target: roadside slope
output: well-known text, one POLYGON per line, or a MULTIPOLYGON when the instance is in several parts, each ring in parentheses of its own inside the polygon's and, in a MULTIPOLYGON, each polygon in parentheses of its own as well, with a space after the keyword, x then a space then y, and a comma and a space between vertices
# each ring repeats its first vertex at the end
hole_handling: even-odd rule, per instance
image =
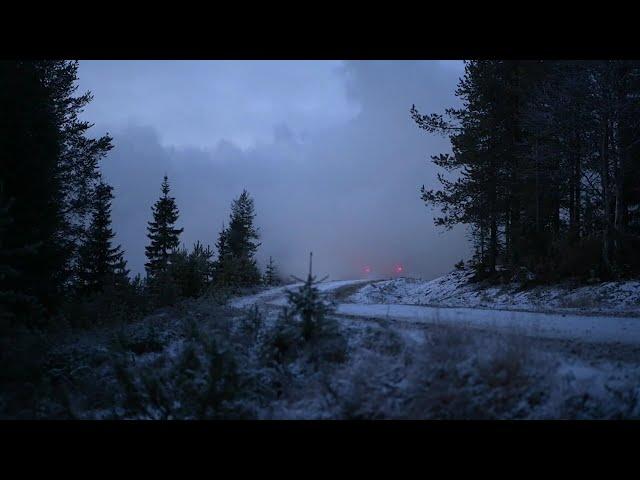
POLYGON ((371 283, 360 289, 348 298, 346 302, 362 304, 395 304, 471 308, 477 308, 586 315, 629 316, 640 317, 640 281, 608 282, 578 287, 567 284, 540 286, 524 289, 518 284, 491 286, 480 283, 470 283, 471 272, 465 270, 453 272, 430 281, 407 278, 401 278, 371 283))

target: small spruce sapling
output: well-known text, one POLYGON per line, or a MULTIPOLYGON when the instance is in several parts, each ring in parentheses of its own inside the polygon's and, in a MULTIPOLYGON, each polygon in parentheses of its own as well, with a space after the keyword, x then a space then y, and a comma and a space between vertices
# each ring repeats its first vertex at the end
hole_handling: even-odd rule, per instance
MULTIPOLYGON (((302 323, 302 336, 305 341, 309 341, 327 332, 328 323, 326 318, 334 309, 332 304, 326 301, 317 287, 317 283, 324 281, 327 277, 319 281, 316 278, 312 273, 312 251, 310 257, 309 272, 306 280, 300 289, 296 291, 292 290, 287 292, 288 299, 291 310, 293 314, 299 316, 302 323)), ((299 281, 304 281, 296 277, 292 277, 299 281)))

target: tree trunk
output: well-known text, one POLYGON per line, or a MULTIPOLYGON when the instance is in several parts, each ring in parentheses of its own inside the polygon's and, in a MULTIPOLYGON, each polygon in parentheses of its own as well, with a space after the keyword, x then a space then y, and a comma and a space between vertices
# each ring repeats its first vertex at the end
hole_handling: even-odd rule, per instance
POLYGON ((608 274, 611 270, 611 232, 612 228, 611 215, 611 198, 609 182, 609 157, 608 153, 609 147, 609 132, 608 119, 605 119, 601 138, 601 150, 600 154, 601 160, 601 179, 604 215, 603 222, 603 235, 602 239, 603 245, 602 258, 604 266, 608 274))
POLYGON ((582 179, 580 138, 578 136, 577 140, 574 172, 575 172, 574 183, 574 213, 575 237, 577 241, 581 238, 581 185, 582 179))

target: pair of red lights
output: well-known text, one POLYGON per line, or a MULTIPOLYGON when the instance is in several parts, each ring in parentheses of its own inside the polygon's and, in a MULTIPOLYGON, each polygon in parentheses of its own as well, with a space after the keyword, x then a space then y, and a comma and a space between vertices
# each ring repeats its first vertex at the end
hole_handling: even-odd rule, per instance
MULTIPOLYGON (((393 272, 396 274, 400 274, 404 271, 404 267, 400 264, 396 264, 393 268, 393 272)), ((367 265, 366 264, 363 268, 363 273, 368 274, 372 272, 372 270, 371 266, 367 265)))

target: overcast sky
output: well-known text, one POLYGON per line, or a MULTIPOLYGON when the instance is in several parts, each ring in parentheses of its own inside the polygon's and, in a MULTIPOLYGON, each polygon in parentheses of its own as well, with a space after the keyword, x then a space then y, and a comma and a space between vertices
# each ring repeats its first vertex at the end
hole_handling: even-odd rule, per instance
POLYGON ((198 239, 214 247, 219 229, 228 219, 230 202, 246 188, 254 198, 262 245, 257 256, 262 265, 272 255, 284 274, 304 275, 310 249, 314 252, 315 271, 335 279, 361 277, 366 265, 376 274, 387 277, 395 264, 402 264, 407 275, 432 278, 449 270, 455 262, 468 256, 467 242, 462 228, 445 233, 433 226, 431 211, 420 200, 419 187, 437 185, 435 167, 429 163, 430 155, 450 151, 448 140, 421 132, 410 119, 409 110, 413 104, 426 113, 457 104, 453 94, 464 66, 458 61, 99 61, 80 61, 79 90, 91 90, 95 97, 83 116, 95 124, 92 134, 111 133, 115 147, 103 164, 104 177, 114 186, 113 224, 133 272, 143 272, 146 224, 151 218, 151 206, 158 197, 163 174, 167 173, 180 210, 179 226, 185 229, 181 238, 188 248, 198 239))

